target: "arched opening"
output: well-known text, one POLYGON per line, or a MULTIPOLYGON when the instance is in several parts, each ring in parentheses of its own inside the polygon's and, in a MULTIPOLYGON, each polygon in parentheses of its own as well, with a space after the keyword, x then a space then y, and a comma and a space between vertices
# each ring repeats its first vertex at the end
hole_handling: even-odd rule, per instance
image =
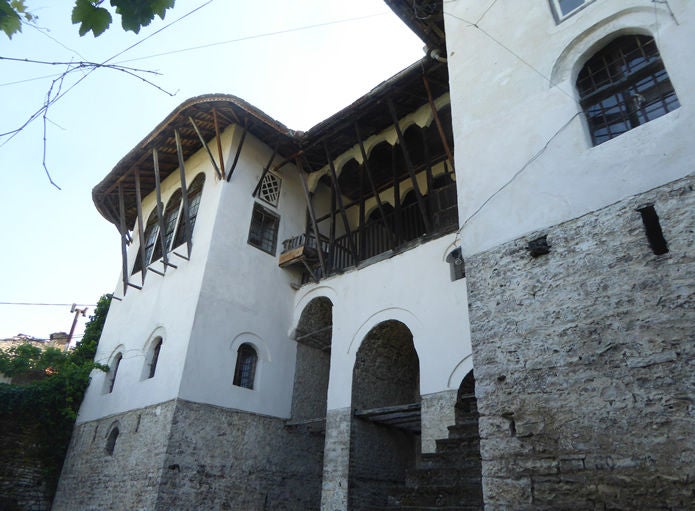
POLYGON ((107 440, 105 446, 105 451, 109 456, 113 455, 115 448, 117 439, 119 435, 119 428, 116 426, 114 426, 108 435, 107 440))
POLYGON ((332 331, 332 301, 325 297, 319 297, 310 301, 303 310, 296 331, 297 350, 292 405, 292 420, 305 422, 312 421, 323 424, 326 414, 326 404, 329 375, 332 331))
POLYGON ((143 379, 150 379, 154 377, 156 372, 157 365, 162 345, 162 337, 157 336, 154 340, 150 345, 147 351, 145 362, 145 366, 143 372, 143 379))
POLYGON ((114 388, 118 371, 123 356, 120 352, 115 355, 112 363, 110 364, 108 374, 107 372, 104 391, 106 393, 112 393, 114 388))
POLYGON ((412 334, 406 325, 398 321, 390 320, 376 325, 365 337, 357 353, 353 371, 352 402, 354 413, 352 422, 349 479, 349 499, 351 511, 385 506, 393 488, 404 485, 407 470, 414 468, 419 447, 420 420, 419 360, 414 347, 412 334))
POLYGON ((249 343, 245 343, 238 347, 233 384, 233 385, 249 389, 253 389, 254 387, 256 367, 258 359, 258 356, 255 349, 249 343))

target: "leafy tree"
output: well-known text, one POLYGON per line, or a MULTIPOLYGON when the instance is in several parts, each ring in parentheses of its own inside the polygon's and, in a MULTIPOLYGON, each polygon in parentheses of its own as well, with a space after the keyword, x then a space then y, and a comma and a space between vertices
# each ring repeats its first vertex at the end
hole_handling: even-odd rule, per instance
MULTIPOLYGON (((113 20, 112 10, 121 17, 121 25, 124 30, 138 33, 141 28, 150 24, 156 15, 163 19, 168 9, 173 8, 175 0, 110 0, 111 9, 104 7, 105 0, 75 0, 71 20, 73 24, 79 24, 79 34, 82 36, 91 31, 95 37, 103 33, 111 24, 113 20)), ((31 23, 36 21, 37 17, 28 10, 24 0, 0 0, 0 28, 10 39, 15 34, 21 31, 22 23, 31 23)))
POLYGON ((9 420, 17 429, 37 431, 36 443, 49 487, 55 489, 80 404, 90 380, 90 374, 93 369, 107 370, 107 367, 94 362, 94 357, 110 304, 110 297, 104 295, 99 300, 95 311, 86 326, 83 338, 76 348, 67 352, 51 348, 43 350, 29 344, 20 345, 0 354, 0 371, 27 383, 19 384, 0 384, 0 421, 5 425, 9 420))

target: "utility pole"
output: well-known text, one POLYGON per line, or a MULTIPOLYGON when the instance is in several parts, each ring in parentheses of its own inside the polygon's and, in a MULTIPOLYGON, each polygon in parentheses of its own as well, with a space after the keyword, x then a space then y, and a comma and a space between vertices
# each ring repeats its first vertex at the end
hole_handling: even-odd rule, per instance
POLYGON ((70 313, 74 313, 74 317, 71 328, 69 333, 67 342, 65 350, 67 350, 72 339, 78 318, 80 314, 84 317, 86 316, 87 306, 82 309, 77 308, 77 304, 73 302, 70 313))

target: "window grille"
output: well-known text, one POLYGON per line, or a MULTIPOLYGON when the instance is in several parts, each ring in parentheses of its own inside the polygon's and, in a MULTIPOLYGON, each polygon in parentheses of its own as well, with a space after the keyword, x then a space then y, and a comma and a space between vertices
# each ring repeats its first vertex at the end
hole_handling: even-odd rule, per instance
POLYGON ((257 361, 257 356, 256 352, 252 346, 248 344, 242 344, 239 348, 237 354, 237 358, 233 383, 236 386, 251 389, 253 389, 254 385, 255 372, 257 361))
POLYGON ((598 145, 678 108, 680 104, 666 71, 653 37, 638 35, 617 37, 588 60, 579 73, 576 84, 580 98, 580 102, 585 114, 594 145, 598 145))
POLYGON ((272 255, 275 255, 279 222, 279 216, 257 203, 254 203, 250 228, 249 232, 248 243, 272 255))
POLYGON ((281 184, 281 178, 271 172, 267 172, 264 177, 261 183, 259 196, 264 201, 273 206, 277 206, 279 201, 281 184))

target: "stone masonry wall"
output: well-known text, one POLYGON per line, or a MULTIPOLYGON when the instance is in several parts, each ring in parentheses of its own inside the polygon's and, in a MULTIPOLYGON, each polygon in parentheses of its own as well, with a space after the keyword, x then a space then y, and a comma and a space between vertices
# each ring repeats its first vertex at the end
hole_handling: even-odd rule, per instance
POLYGON ((50 508, 51 490, 43 470, 43 464, 44 454, 38 449, 37 440, 40 436, 38 425, 32 424, 28 421, 17 421, 10 417, 1 417, 0 422, 0 430, 2 434, 0 438, 0 511, 46 511, 50 508))
POLYGON ((178 400, 174 416, 158 500, 155 509, 159 511, 184 510, 305 511, 316 510, 320 507, 321 476, 324 440, 322 434, 314 434, 306 431, 285 428, 285 420, 207 405, 178 400))
POLYGON ((61 475, 52 511, 119 511, 150 510, 154 509, 167 447, 168 437, 176 402, 172 401, 162 404, 76 425, 61 475), (116 423, 120 431, 111 456, 106 451, 107 438, 111 429, 116 423))
POLYGON ((477 398, 479 407, 485 510, 686 510, 695 508, 695 259, 695 181, 692 176, 540 232, 466 259, 477 398), (655 206, 670 251, 657 257, 650 249, 638 208, 650 202, 655 206), (533 259, 527 249, 527 242, 546 233, 551 252, 533 259))

